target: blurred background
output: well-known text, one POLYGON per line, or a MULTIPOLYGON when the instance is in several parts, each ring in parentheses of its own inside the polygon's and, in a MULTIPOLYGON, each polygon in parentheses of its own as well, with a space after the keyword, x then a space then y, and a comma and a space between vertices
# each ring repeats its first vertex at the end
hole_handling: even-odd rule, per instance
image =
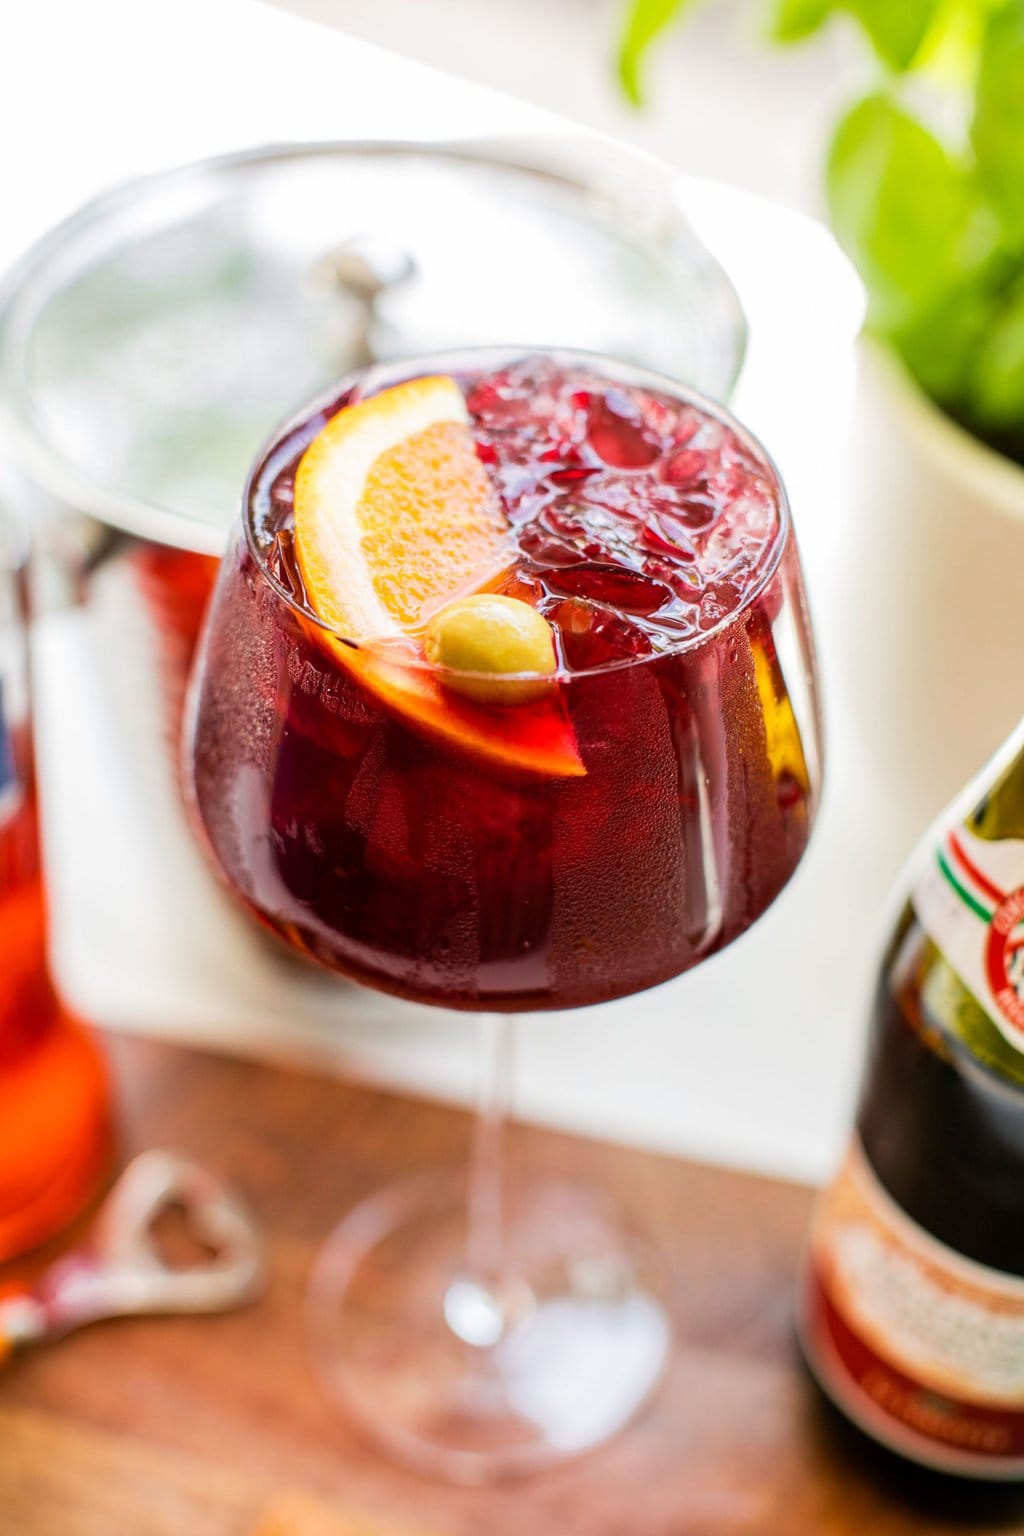
MULTIPOLYGON (((815 215, 824 212, 822 168, 830 127, 841 105, 870 71, 849 18, 794 50, 772 46, 769 35, 771 7, 762 0, 704 0, 679 7, 679 25, 668 27, 644 65, 645 104, 638 112, 618 79, 617 56, 630 8, 619 0, 506 0, 483 11, 470 0, 431 0, 411 6, 388 0, 367 7, 356 0, 276 0, 285 9, 544 108, 663 157, 691 173, 716 178, 815 215)), ((647 7, 652 18, 669 14, 668 5, 647 7)))
MULTIPOLYGON (((660 226, 620 222, 639 265, 629 280, 617 266, 590 315, 621 329, 653 279, 642 270, 669 225, 688 230, 689 264, 669 279, 691 337, 712 334, 720 375, 708 381, 768 443, 791 490, 821 647, 830 759, 824 809, 813 846, 790 891, 736 950, 649 996, 525 1026, 519 1107, 524 1116, 757 1169, 819 1179, 828 1171, 846 1132, 876 939, 883 932, 888 891, 917 837, 1016 721, 1021 703, 1003 658, 1020 643, 1024 477, 1003 432, 1015 409, 1016 321, 959 299, 995 262, 1014 140, 971 128, 972 93, 989 7, 709 1, 699 4, 516 0, 374 0, 184 0, 172 10, 41 0, 5 17, 6 38, 33 67, 13 72, 0 101, 0 130, 18 152, 0 240, 0 263, 23 262, 8 285, 2 351, 9 495, 42 508, 95 575, 87 603, 55 601, 38 633, 40 750, 57 975, 83 1014, 104 1024, 308 1062, 459 1099, 471 1092, 473 1061, 462 1025, 280 963, 219 893, 195 847, 180 807, 164 699, 153 677, 185 666, 166 652, 179 612, 153 633, 153 593, 117 564, 138 533, 209 556, 218 553, 250 447, 307 384, 282 353, 276 386, 205 480, 168 487, 129 453, 140 400, 133 363, 163 364, 161 408, 184 431, 177 408, 218 348, 209 309, 165 320, 143 354, 129 326, 112 351, 103 284, 74 290, 103 249, 173 231, 206 197, 172 178, 100 207, 46 246, 32 244, 82 204, 129 179, 241 148, 327 139, 472 140, 485 158, 495 138, 591 187, 572 216, 601 221, 601 198, 659 210, 660 226), (963 413, 985 406, 993 449, 951 423, 961 379, 936 378, 926 340, 969 309, 1000 341, 982 396, 962 392, 963 413), (882 85, 958 146, 954 156, 875 104, 836 150, 836 123, 882 85), (864 210, 919 212, 914 187, 945 221, 894 243, 864 210), (971 143, 986 173, 967 195, 956 178, 971 143), (100 352, 111 396, 95 392, 100 352), (857 342, 867 307, 876 340, 857 342), (94 545, 96 512, 113 541, 94 545), (74 349, 93 360, 75 382, 74 349), (141 481, 112 484, 128 462, 141 481), (73 326, 60 296, 76 291, 73 326)), ((295 255, 270 192, 233 229, 285 268, 295 255)), ((416 237, 459 249, 458 221, 419 208, 416 237)), ((396 291, 382 300, 383 336, 424 336, 396 291)), ((344 189, 320 195, 341 240, 355 235, 344 189)), ((475 200, 505 193, 488 177, 464 196, 469 229, 475 200)), ((397 191, 389 212, 387 264, 406 210, 397 191)), ((168 235, 163 299, 184 257, 168 235)), ((251 291, 252 316, 281 296, 251 291)), ((960 350, 978 356, 977 335, 963 335, 960 350)), ((988 95, 1014 97, 1000 76, 988 95)))
MULTIPOLYGON (((972 1506, 849 1444, 797 1366, 792 1319, 812 1200, 847 1148, 878 964, 928 829, 1020 721, 1024 612, 1024 0, 38 0, 0 8, 5 179, 0 253, 0 1264, 0 1358, 113 1314, 253 1307, 216 1323, 134 1319, 16 1361, 0 1402, 0 1535, 335 1530, 320 1495, 366 1503, 370 1529, 560 1533, 631 1529, 642 1487, 650 1533, 945 1529, 1022 1527, 1002 1498, 972 1506), (726 406, 767 448, 788 491, 819 654, 827 769, 812 838, 789 885, 740 941, 665 985, 593 1008, 526 1015, 517 1030, 512 1158, 624 1200, 660 1256, 628 1225, 611 1245, 603 1199, 504 1179, 499 1152, 509 1037, 465 1014, 403 1002, 306 965, 302 951, 364 941, 343 927, 368 911, 391 942, 392 894, 430 876, 416 803, 446 814, 489 752, 502 761, 464 857, 433 956, 410 940, 406 975, 454 974, 449 931, 465 930, 466 974, 499 988, 535 961, 551 910, 572 971, 615 949, 624 912, 649 924, 603 983, 653 976, 642 950, 665 905, 631 901, 633 813, 615 786, 566 856, 599 888, 583 937, 519 850, 558 831, 558 790, 526 791, 472 711, 438 704, 429 728, 458 740, 463 774, 396 722, 340 669, 326 685, 287 626, 224 622, 206 669, 201 757, 227 890, 207 857, 182 773, 182 727, 199 628, 256 453, 302 401, 367 364, 477 344, 586 348, 654 369, 726 406), (368 1389, 357 1416, 403 1457, 481 1486, 454 1495, 391 1469, 316 1394, 301 1298, 315 1269, 316 1365, 351 1412, 361 1333, 368 1389), (525 1497, 482 1478, 582 1451, 629 1420, 666 1367, 664 1387, 634 1434, 525 1497), (366 887, 344 886, 354 782, 365 815, 366 887), (472 1146, 466 1203, 436 1174, 472 1146), (251 900, 295 949, 273 944, 238 897, 251 900)), ((924 956, 874 1053, 880 1139, 950 1227, 932 1223, 878 1167, 879 1294, 904 1329, 903 1229, 926 1228, 919 1320, 940 1339, 937 1376, 878 1376, 870 1349, 864 1391, 940 1447, 1003 1452, 1003 1418, 1019 1433, 1020 1385, 1002 1347, 1023 1308, 1018 1278, 978 1267, 1019 1268, 1012 1101, 1021 1074, 1011 1038, 956 982, 959 952, 914 930, 924 956), (968 1361, 962 1425, 946 1399, 945 1346, 968 1361)), ((817 772, 803 602, 774 577, 748 608, 751 650, 729 643, 727 707, 709 701, 726 640, 666 664, 664 776, 634 756, 708 947, 754 904, 780 823, 802 842, 817 772), (699 773, 677 790, 683 733, 699 773)), ((639 428, 588 383, 543 475, 545 515, 618 516, 577 480, 646 468, 700 526, 717 426, 681 412, 647 459, 614 451, 639 428)), ((961 859, 972 966, 1018 891, 1019 819, 1011 784, 999 864, 961 859)), ((547 750, 544 689, 529 767, 565 769, 547 750)), ((738 527, 754 532, 757 508, 722 477, 738 527)), ((979 987, 1021 970, 1007 938, 979 987)), ((238 566, 231 608, 266 590, 238 566)), ((702 601, 744 579, 746 550, 702 601)), ((609 620, 588 588, 587 640, 609 620)), ((295 549, 285 511, 276 556, 295 549)))

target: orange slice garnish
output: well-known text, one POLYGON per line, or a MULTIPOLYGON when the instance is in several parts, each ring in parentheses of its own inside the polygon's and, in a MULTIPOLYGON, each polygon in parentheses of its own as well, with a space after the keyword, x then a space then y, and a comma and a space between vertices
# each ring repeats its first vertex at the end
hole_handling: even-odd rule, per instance
POLYGON ((453 693, 427 665, 404 664, 394 642, 406 641, 410 660, 423 659, 421 632, 432 614, 452 599, 485 588, 510 561, 512 551, 503 509, 476 453, 462 392, 450 377, 411 379, 338 412, 309 445, 298 467, 294 490, 295 547, 309 603, 328 629, 356 644, 327 636, 335 657, 389 708, 436 737, 504 764, 555 775, 581 775, 584 771, 556 689, 528 704, 488 707, 453 693))

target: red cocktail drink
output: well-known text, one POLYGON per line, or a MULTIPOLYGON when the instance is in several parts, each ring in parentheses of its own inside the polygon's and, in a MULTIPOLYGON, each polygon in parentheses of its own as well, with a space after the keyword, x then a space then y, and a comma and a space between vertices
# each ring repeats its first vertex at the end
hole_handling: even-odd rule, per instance
MULTIPOLYGON (((292 546, 292 495, 297 461, 327 418, 353 398, 352 388, 290 429, 259 463, 250 484, 247 527, 225 562, 216 596, 198 699, 194 783, 202 823, 223 872, 252 908, 297 946, 352 977, 412 998, 461 1008, 525 1010, 599 1002, 665 981, 727 943, 757 919, 791 875, 808 838, 814 746, 797 724, 790 688, 806 693, 809 659, 796 655, 796 678, 779 663, 801 599, 796 555, 776 473, 751 441, 707 409, 652 388, 613 383, 587 364, 528 359, 498 371, 461 374, 478 452, 501 496, 511 529, 509 563, 488 584, 537 606, 554 627, 559 665, 551 696, 474 709, 499 737, 513 716, 521 757, 511 764, 475 752, 472 739, 438 739, 408 717, 397 717, 338 658, 308 607, 292 546), (583 773, 562 773, 557 756, 576 751, 583 773)), ((395 647, 395 665, 423 666, 422 658, 395 647)))
POLYGON ((502 1041, 509 1012, 591 1005, 667 981, 729 943, 760 917, 790 877, 806 845, 821 778, 813 658, 796 547, 781 482, 761 448, 726 414, 657 378, 579 355, 462 356, 362 375, 296 418, 261 456, 249 482, 241 531, 221 570, 194 676, 189 759, 196 813, 215 859, 236 894, 287 942, 346 976, 415 1001, 486 1012, 497 1072, 481 1118, 467 1201, 442 1178, 415 1179, 355 1208, 328 1245, 314 1284, 318 1355, 349 1409, 398 1454, 428 1469, 471 1480, 559 1460, 615 1433, 650 1391, 666 1358, 668 1326, 649 1254, 587 1194, 546 1183, 510 1191, 499 1164, 502 1041))

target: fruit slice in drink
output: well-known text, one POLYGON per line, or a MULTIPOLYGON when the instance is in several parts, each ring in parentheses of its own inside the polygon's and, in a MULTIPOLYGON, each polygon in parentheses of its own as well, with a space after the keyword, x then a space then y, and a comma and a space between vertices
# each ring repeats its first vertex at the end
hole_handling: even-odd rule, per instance
MULTIPOLYGON (((489 659, 481 646, 467 646, 465 626, 434 624, 431 667, 424 647, 429 625, 460 600, 494 582, 514 558, 504 512, 476 451, 462 393, 453 379, 440 376, 410 380, 338 412, 315 438, 301 460, 295 482, 295 544, 305 590, 334 656, 388 707, 428 733, 510 767, 559 776, 579 776, 584 770, 555 685, 523 688, 524 675, 554 671, 554 650, 523 643, 529 624, 508 624, 495 604, 473 609, 473 622, 495 625, 489 659)), ((456 617, 470 617, 468 603, 456 617)), ((530 622, 546 626, 538 614, 530 622)))

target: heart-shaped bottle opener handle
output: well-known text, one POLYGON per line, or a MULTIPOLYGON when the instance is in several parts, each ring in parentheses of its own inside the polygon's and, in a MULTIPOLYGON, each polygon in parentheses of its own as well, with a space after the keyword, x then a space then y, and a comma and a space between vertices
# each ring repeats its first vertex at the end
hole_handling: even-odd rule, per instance
POLYGON ((168 1152, 153 1150, 139 1155, 124 1171, 105 1202, 86 1243, 49 1267, 32 1287, 0 1292, 0 1359, 14 1347, 60 1337, 71 1330, 100 1319, 146 1313, 199 1313, 226 1310, 255 1297, 262 1288, 265 1276, 262 1245, 258 1231, 239 1199, 207 1171, 168 1152), (206 1252, 188 1265, 174 1266, 162 1254, 156 1230, 158 1218, 172 1208, 181 1210, 189 1234, 206 1252))

